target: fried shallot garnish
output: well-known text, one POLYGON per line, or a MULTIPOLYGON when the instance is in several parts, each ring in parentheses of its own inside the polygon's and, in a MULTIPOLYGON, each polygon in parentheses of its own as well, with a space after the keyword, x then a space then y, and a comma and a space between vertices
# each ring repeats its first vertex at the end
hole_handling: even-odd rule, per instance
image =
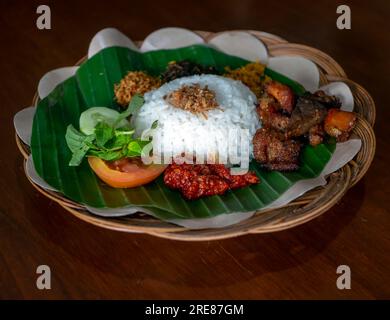
POLYGON ((215 93, 206 86, 202 89, 199 84, 194 84, 192 85, 185 85, 178 89, 171 92, 164 97, 165 100, 173 106, 190 112, 196 114, 202 114, 207 120, 207 111, 218 108, 219 106, 216 100, 215 93))

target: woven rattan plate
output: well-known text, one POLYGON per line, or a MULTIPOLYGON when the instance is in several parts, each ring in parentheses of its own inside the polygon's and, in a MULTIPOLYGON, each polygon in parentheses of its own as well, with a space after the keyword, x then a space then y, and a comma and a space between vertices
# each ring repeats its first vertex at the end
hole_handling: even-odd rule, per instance
MULTIPOLYGON (((273 35, 262 32, 249 30, 247 31, 264 42, 268 49, 270 56, 289 55, 301 56, 311 60, 318 66, 320 73, 320 84, 323 85, 335 81, 343 81, 349 86, 353 93, 355 105, 354 111, 358 114, 358 122, 352 134, 362 140, 362 148, 353 160, 327 177, 327 184, 323 187, 319 187, 310 191, 283 207, 261 212, 246 220, 228 227, 214 229, 192 230, 162 221, 142 213, 138 213, 127 217, 115 218, 103 218, 91 214, 80 204, 66 198, 62 194, 44 189, 29 180, 36 189, 48 198, 55 201, 65 209, 80 219, 98 226, 114 230, 136 233, 143 233, 164 238, 190 241, 213 240, 233 237, 248 234, 275 232, 293 227, 309 221, 327 211, 339 201, 348 189, 357 183, 364 175, 368 169, 374 157, 376 143, 373 128, 375 120, 375 104, 368 92, 362 87, 348 78, 340 65, 333 59, 319 50, 306 46, 292 43, 273 35)), ((24 166, 30 153, 29 147, 16 136, 16 141, 19 149, 24 157, 24 166)), ((205 40, 211 39, 216 33, 197 31, 205 40)), ((37 106, 38 100, 37 93, 33 99, 33 105, 37 106)), ((83 62, 86 58, 82 58, 77 64, 83 62)))

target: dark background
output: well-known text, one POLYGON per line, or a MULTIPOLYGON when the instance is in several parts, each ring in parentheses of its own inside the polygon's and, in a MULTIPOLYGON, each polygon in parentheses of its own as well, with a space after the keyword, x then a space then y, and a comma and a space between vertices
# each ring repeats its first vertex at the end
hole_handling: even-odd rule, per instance
POLYGON ((390 298, 390 214, 389 161, 390 139, 388 127, 389 112, 390 1, 249 1, 122 1, 2 1, 0 5, 1 69, 0 105, 1 109, 0 250, 0 298, 94 298, 165 299, 174 298, 213 299, 336 298, 390 298), (106 27, 116 27, 133 39, 142 39, 155 29, 168 26, 177 26, 200 30, 217 31, 232 29, 251 29, 271 32, 291 41, 315 47, 329 54, 341 64, 350 78, 364 86, 372 95, 377 105, 377 121, 375 127, 377 138, 376 158, 364 179, 351 189, 337 206, 317 219, 297 228, 272 234, 247 236, 221 241, 198 243, 175 242, 137 234, 127 234, 101 229, 81 221, 35 191, 24 176, 21 157, 15 144, 12 117, 19 110, 30 105, 40 77, 51 69, 72 65, 87 52, 89 42, 95 33, 106 27), (337 30, 336 25, 336 6, 348 3, 352 11, 352 30, 337 30), (39 31, 36 27, 36 7, 41 4, 49 5, 52 12, 52 30, 39 31), (36 267, 42 264, 50 265, 52 273, 52 290, 36 290, 36 267), (350 265, 352 272, 352 290, 336 289, 336 267, 342 264, 350 265))

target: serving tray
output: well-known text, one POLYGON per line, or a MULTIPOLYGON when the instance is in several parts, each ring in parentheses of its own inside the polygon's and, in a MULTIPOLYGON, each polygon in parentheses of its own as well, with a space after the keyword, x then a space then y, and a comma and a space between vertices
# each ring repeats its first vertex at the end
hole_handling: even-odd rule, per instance
MULTIPOLYGON (((287 229, 304 223, 322 214, 338 202, 348 189, 358 182, 369 168, 375 152, 375 136, 372 128, 375 121, 375 105, 373 100, 365 89, 348 78, 340 65, 333 59, 326 54, 316 49, 302 45, 290 43, 279 37, 259 31, 246 30, 251 34, 262 41, 266 46, 270 56, 284 56, 288 55, 305 57, 315 63, 319 69, 321 85, 337 81, 342 81, 350 87, 354 97, 354 110, 358 115, 358 122, 352 134, 361 139, 362 147, 354 159, 335 172, 328 176, 326 185, 312 190, 284 206, 276 209, 271 209, 257 213, 248 219, 228 227, 197 230, 190 229, 159 220, 143 213, 137 213, 130 216, 114 218, 104 218, 92 214, 82 205, 66 198, 62 194, 43 188, 35 183, 26 175, 34 187, 44 195, 60 204, 65 209, 84 221, 110 229, 128 232, 144 233, 164 238, 193 241, 198 240, 213 240, 232 237, 252 233, 261 233, 272 232, 287 229)), ((24 164, 25 170, 30 151, 29 147, 16 135, 16 142, 25 159, 24 164)), ((207 41, 218 35, 218 33, 196 31, 197 34, 207 41)), ((33 106, 37 105, 39 101, 38 94, 33 97, 33 106)), ((82 64, 86 57, 79 60, 76 65, 82 64)), ((141 47, 142 40, 136 44, 141 47)))

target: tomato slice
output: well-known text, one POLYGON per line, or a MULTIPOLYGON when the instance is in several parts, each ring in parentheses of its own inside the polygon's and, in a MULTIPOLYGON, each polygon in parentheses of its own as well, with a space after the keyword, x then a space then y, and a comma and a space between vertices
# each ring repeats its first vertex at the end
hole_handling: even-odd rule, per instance
POLYGON ((164 171, 167 166, 165 165, 158 165, 154 164, 150 165, 144 165, 140 159, 123 159, 110 163, 96 157, 88 157, 89 165, 99 178, 109 185, 115 188, 130 188, 140 186, 149 183, 155 179, 164 171))

